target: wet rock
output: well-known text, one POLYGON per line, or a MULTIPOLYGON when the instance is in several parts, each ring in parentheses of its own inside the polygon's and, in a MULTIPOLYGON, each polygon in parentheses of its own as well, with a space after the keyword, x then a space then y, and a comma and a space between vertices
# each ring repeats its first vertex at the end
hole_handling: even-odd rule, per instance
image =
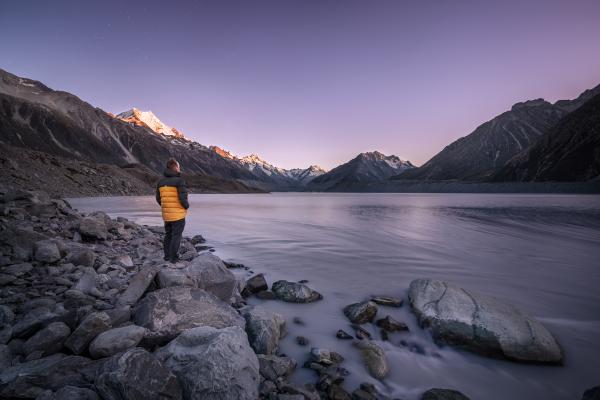
POLYGON ((346 306, 343 311, 347 318, 352 322, 356 324, 361 324, 373 321, 377 313, 378 309, 376 304, 370 301, 364 301, 366 302, 356 303, 346 306))
POLYGON ((247 306, 240 310, 241 315, 246 319, 246 330, 250 344, 256 353, 269 355, 277 353, 279 345, 279 341, 285 334, 285 319, 279 314, 269 311, 261 306, 247 306))
POLYGON ((394 297, 388 296, 376 296, 371 299, 371 301, 372 301, 379 305, 393 307, 397 307, 395 308, 401 307, 403 303, 403 299, 401 298, 394 297))
POLYGON ((60 252, 55 242, 51 240, 42 240, 36 242, 34 246, 34 259, 41 262, 48 263, 53 263, 57 261, 61 258, 60 252))
POLYGON ((435 388, 427 391, 421 396, 421 400, 469 400, 469 398, 460 392, 455 390, 445 389, 439 389, 435 388))
POLYGON ((78 356, 69 356, 59 353, 50 356, 14 365, 0 372, 0 398, 35 398, 46 390, 57 390, 65 386, 92 387, 96 367, 92 360, 78 356))
POLYGON ((142 348, 136 347, 125 352, 114 355, 105 362, 98 372, 95 385, 103 400, 132 400, 143 399, 147 400, 170 399, 177 400, 182 398, 182 388, 176 376, 160 361, 154 356, 142 348))
POLYGON ((407 331, 409 327, 405 323, 397 321, 389 315, 384 318, 380 319, 376 321, 376 325, 388 332, 407 331))
POLYGON ((356 338, 360 339, 361 340, 366 339, 370 340, 372 337, 371 333, 366 330, 359 325, 353 324, 352 326, 355 331, 356 338))
POLYGON ((318 348, 312 348, 310 354, 310 361, 324 365, 329 365, 338 364, 343 362, 344 358, 338 353, 326 349, 318 348))
POLYGON ((296 400, 297 398, 307 400, 319 400, 321 399, 318 393, 313 386, 309 387, 308 385, 304 387, 286 382, 283 382, 279 387, 281 394, 278 395, 278 400, 296 400), (299 397, 293 397, 295 396, 301 396, 299 397))
POLYGON ((328 399, 335 400, 352 400, 352 398, 350 394, 341 386, 337 384, 332 384, 329 388, 327 392, 328 399))
POLYGON ((245 289, 242 291, 242 295, 245 296, 258 293, 259 292, 268 290, 268 285, 262 273, 252 277, 246 281, 245 289))
POLYGON ((455 345, 484 355, 499 356, 518 361, 560 363, 563 356, 557 341, 545 327, 531 316, 525 314, 512 305, 504 303, 497 299, 465 290, 459 287, 445 282, 428 279, 418 279, 411 282, 409 292, 411 306, 421 324, 430 327, 433 336, 437 341, 455 345))
POLYGON ((89 351, 92 358, 97 358, 108 357, 138 345, 145 335, 146 329, 135 325, 128 325, 122 327, 111 329, 101 333, 90 343, 89 351))
POLYGON ((351 339, 353 339, 353 337, 349 334, 343 330, 341 330, 341 329, 337 331, 336 336, 337 338, 346 340, 351 339))
POLYGON ((47 356, 58 352, 62 349, 64 341, 68 338, 71 333, 70 329, 64 322, 54 322, 39 331, 27 340, 23 345, 23 352, 28 355, 36 351, 41 351, 41 356, 47 356))
POLYGON ((263 300, 274 300, 277 298, 275 294, 274 293, 270 291, 264 290, 265 291, 261 291, 255 294, 256 297, 263 300))
POLYGON ((275 381, 281 377, 288 377, 295 369, 297 365, 296 361, 289 357, 281 357, 274 355, 265 355, 259 354, 258 356, 260 375, 266 379, 271 381, 275 381))
POLYGON ((68 338, 65 342, 65 346, 76 354, 81 354, 85 352, 90 342, 101 333, 111 328, 111 324, 110 317, 104 312, 93 312, 85 317, 79 325, 68 338))
POLYGON ((299 283, 280 280, 281 281, 274 282, 271 289, 277 298, 287 302, 298 303, 307 303, 320 300, 324 297, 319 293, 305 285, 299 283))
POLYGON ((190 240, 193 245, 205 243, 206 241, 206 239, 201 235, 194 235, 190 240))
POLYGON ((191 329, 184 332, 164 347, 155 352, 156 356, 172 371, 178 376, 183 388, 184 398, 188 399, 241 400, 254 400, 258 398, 259 376, 259 363, 257 357, 250 347, 245 332, 241 328, 236 326, 219 329, 205 326, 191 329))
POLYGON ((228 270, 221 260, 221 259, 209 253, 204 253, 192 260, 185 269, 187 276, 194 282, 195 286, 215 295, 225 302, 229 302, 234 293, 237 283, 235 276, 232 272, 228 270))
POLYGON ((83 239, 92 240, 106 240, 108 236, 108 231, 104 220, 99 218, 86 217, 81 220, 80 224, 79 231, 83 239))
POLYGON ((142 269, 132 278, 126 290, 120 296, 116 303, 117 306, 124 306, 128 305, 131 306, 137 303, 138 301, 144 294, 154 279, 159 269, 157 266, 150 266, 142 269))
POLYGON ((389 367, 383 349, 374 343, 369 341, 362 341, 360 342, 355 342, 355 346, 359 348, 364 362, 371 376, 377 379, 383 379, 389 374, 389 367))
POLYGON ((246 321, 231 307, 212 294, 200 289, 185 287, 170 287, 148 293, 137 305, 134 310, 134 320, 137 325, 148 329, 145 340, 157 343, 165 343, 173 339, 183 331, 200 326, 210 326, 216 328, 222 328, 230 326, 238 326, 243 329, 246 321))
POLYGON ((309 344, 309 340, 306 337, 302 336, 296 336, 296 343, 301 346, 306 346, 309 344))

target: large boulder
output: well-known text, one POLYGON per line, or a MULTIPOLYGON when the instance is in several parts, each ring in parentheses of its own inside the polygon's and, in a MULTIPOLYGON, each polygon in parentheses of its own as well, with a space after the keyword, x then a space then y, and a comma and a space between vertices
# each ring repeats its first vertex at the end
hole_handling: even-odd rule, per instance
POLYGON ((104 312, 93 312, 85 317, 79 325, 68 338, 65 342, 65 346, 76 354, 83 354, 92 340, 101 333, 111 328, 111 318, 104 312))
POLYGON ((385 354, 382 348, 373 342, 369 341, 355 341, 355 346, 359 348, 364 362, 371 376, 377 379, 382 379, 386 377, 389 372, 389 368, 385 354))
POLYGON ((78 356, 68 356, 61 353, 15 365, 0 372, 0 398, 35 398, 46 390, 57 390, 68 385, 91 388, 93 384, 96 366, 91 359, 78 356))
POLYGON ((19 319, 17 323, 12 326, 12 333, 13 337, 28 337, 44 326, 59 319, 59 315, 52 311, 46 307, 39 307, 33 309, 19 319))
POLYGON ((552 334, 539 322, 513 306, 491 297, 472 292, 442 281, 427 279, 418 279, 411 282, 409 292, 411 306, 421 325, 430 327, 435 340, 464 348, 484 355, 499 356, 518 361, 533 362, 560 363, 563 357, 561 349, 552 334))
POLYGON ((212 294, 197 288, 175 286, 154 291, 147 294, 137 305, 134 310, 134 320, 137 325, 148 329, 145 339, 150 343, 162 344, 173 339, 185 330, 201 326, 210 326, 216 328, 221 328, 233 326, 245 327, 245 320, 231 307, 212 294))
POLYGON ((237 283, 235 276, 232 272, 227 269, 222 260, 211 253, 204 253, 193 259, 185 269, 186 275, 193 281, 195 286, 215 295, 225 302, 229 302, 234 293, 237 283))
POLYGON ((190 279, 184 270, 180 269, 172 268, 163 268, 156 274, 156 280, 159 288, 165 288, 175 286, 187 286, 194 287, 196 283, 190 279))
POLYGON ((280 338, 284 336, 285 332, 285 319, 279 314, 269 311, 261 306, 248 306, 240 309, 241 315, 246 319, 246 330, 250 344, 256 353, 269 355, 277 353, 280 338))
POLYGON ((125 326, 116 328, 100 333, 90 344, 89 351, 92 358, 98 358, 107 357, 136 346, 144 337, 146 330, 145 328, 134 325, 127 325, 125 326))
POLYGON ((319 300, 323 298, 321 294, 301 283, 285 281, 284 279, 273 283, 272 286, 272 290, 277 298, 287 302, 298 303, 307 303, 319 300))
POLYGON ((259 292, 268 290, 268 285, 263 273, 261 273, 252 277, 246 281, 243 291, 242 290, 242 295, 247 296, 251 294, 255 294, 259 292))
POLYGON ((378 311, 378 307, 374 302, 370 301, 364 301, 366 302, 356 303, 346 306, 343 311, 347 318, 353 323, 357 324, 361 324, 373 321, 378 311))
POLYGON ((56 243, 51 240, 43 240, 35 242, 34 247, 34 259, 41 262, 46 263, 53 263, 59 260, 61 257, 59 249, 56 243))
POLYGON ((40 330, 26 341, 23 345, 23 351, 25 355, 38 351, 42 352, 42 356, 47 356, 58 352, 62 349, 64 342, 69 336, 71 332, 70 328, 63 322, 54 322, 40 330))
POLYGON ((172 371, 178 376, 183 388, 184 399, 225 400, 254 400, 258 398, 259 375, 259 365, 257 357, 250 347, 245 332, 239 327, 235 326, 221 329, 209 327, 199 327, 185 331, 166 346, 155 352, 156 356, 172 371))
POLYGON ((133 400, 142 399, 147 400, 170 399, 174 400, 181 399, 181 386, 177 378, 156 358, 146 350, 136 347, 125 352, 114 355, 106 361, 98 371, 95 383, 97 389, 103 400, 133 400))
POLYGON ((95 240, 97 239, 102 240, 106 240, 108 236, 108 230, 104 220, 102 218, 86 217, 81 220, 79 228, 79 231, 83 239, 88 239, 95 240))

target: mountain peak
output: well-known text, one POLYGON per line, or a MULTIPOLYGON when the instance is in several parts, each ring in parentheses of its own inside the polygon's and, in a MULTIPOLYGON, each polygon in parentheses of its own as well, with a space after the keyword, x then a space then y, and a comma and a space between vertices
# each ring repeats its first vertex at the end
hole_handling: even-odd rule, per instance
POLYGON ((126 122, 131 123, 137 126, 143 126, 150 129, 156 133, 180 138, 184 138, 184 135, 180 131, 165 124, 151 111, 143 111, 134 107, 127 111, 117 114, 116 118, 120 119, 126 122))
POLYGON ((520 102, 516 103, 512 106, 511 111, 528 107, 550 106, 552 104, 548 102, 542 98, 538 98, 538 99, 523 101, 525 102, 520 102))

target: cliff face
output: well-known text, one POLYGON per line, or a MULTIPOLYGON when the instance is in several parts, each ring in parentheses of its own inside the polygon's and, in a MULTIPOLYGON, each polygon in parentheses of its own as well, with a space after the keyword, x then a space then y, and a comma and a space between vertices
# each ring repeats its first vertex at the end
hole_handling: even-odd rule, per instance
POLYGON ((600 94, 598 94, 559 121, 556 125, 545 134, 531 147, 511 160, 490 179, 494 181, 583 181, 600 179, 600 94))

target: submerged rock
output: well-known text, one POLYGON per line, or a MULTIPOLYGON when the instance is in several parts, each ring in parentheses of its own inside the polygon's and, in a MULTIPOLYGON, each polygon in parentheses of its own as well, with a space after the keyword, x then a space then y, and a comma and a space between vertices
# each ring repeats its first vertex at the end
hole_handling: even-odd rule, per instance
POLYGON ((397 307, 395 308, 401 307, 403 303, 403 299, 389 296, 376 296, 371 299, 371 301, 372 301, 379 305, 393 307, 397 307))
POLYGON ((460 392, 455 390, 434 388, 427 391, 421 396, 421 400, 469 400, 469 398, 460 392))
POLYGON ((277 381, 277 378, 290 376, 295 369, 297 365, 296 361, 289 357, 281 357, 273 355, 264 355, 260 354, 257 355, 260 368, 260 375, 266 379, 273 381, 277 381))
POLYGON ((216 328, 223 328, 231 326, 245 327, 245 320, 231 307, 212 294, 201 289, 177 286, 158 290, 148 293, 137 305, 134 310, 134 321, 137 325, 148 329, 145 339, 152 343, 163 344, 173 339, 185 330, 201 326, 210 326, 216 328))
POLYGON ((155 355, 178 377, 183 389, 183 398, 188 399, 227 400, 254 400, 258 398, 259 376, 259 363, 256 355, 250 347, 245 332, 241 328, 236 326, 219 329, 206 326, 187 330, 164 347, 156 351, 155 355))
POLYGON ((306 303, 320 300, 324 297, 319 293, 305 285, 300 283, 286 281, 284 280, 273 282, 272 290, 276 297, 286 302, 299 303, 306 303))
POLYGON ((106 361, 98 372, 95 382, 96 387, 103 400, 132 400, 143 399, 147 400, 170 399, 177 400, 182 398, 182 391, 181 386, 176 376, 151 354, 142 348, 136 347, 125 352, 117 354, 106 361))
POLYGON ((389 374, 389 367, 383 349, 374 343, 369 341, 362 341, 360 342, 355 342, 355 346, 359 348, 363 359, 371 376, 377 379, 383 379, 389 374))
POLYGON ((370 301, 364 301, 366 302, 356 303, 346 306, 343 311, 347 318, 353 323, 357 324, 361 324, 369 322, 372 322, 376 315, 378 310, 378 308, 376 304, 370 301))
POLYGON ((406 324, 398 321, 388 315, 384 318, 380 319, 376 321, 376 325, 384 330, 388 332, 405 331, 409 330, 406 324))
POLYGON ((409 294, 411 306, 422 325, 431 327, 433 337, 438 341, 461 347, 484 355, 499 356, 518 361, 535 362, 560 363, 563 357, 561 349, 552 334, 540 323, 532 317, 525 314, 512 305, 504 303, 497 299, 468 291, 446 282, 428 279, 417 279, 410 283, 409 294))
POLYGON ((346 340, 354 338, 349 334, 343 330, 342 331, 341 329, 337 331, 336 336, 338 339, 342 339, 346 340))

